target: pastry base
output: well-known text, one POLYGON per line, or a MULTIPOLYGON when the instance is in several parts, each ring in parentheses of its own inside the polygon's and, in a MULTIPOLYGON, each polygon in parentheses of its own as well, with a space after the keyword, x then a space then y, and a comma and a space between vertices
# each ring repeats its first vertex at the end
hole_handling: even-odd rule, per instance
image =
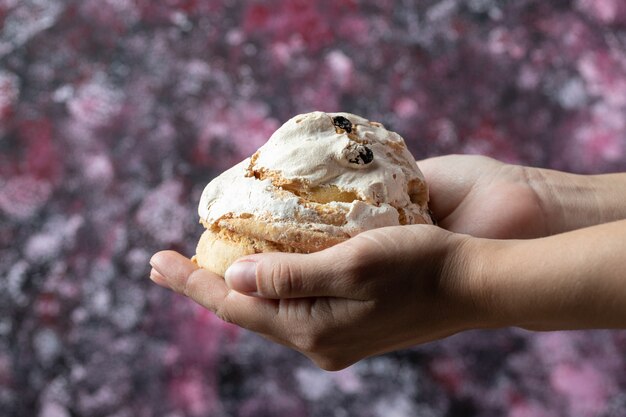
MULTIPOLYGON (((319 232, 313 232, 306 230, 296 230, 290 228, 292 232, 285 235, 292 237, 296 236, 297 244, 290 245, 277 241, 259 239, 253 236, 240 234, 227 229, 221 229, 217 231, 210 229, 205 230, 198 243, 196 250, 196 254, 192 259, 198 266, 223 277, 228 267, 238 259, 244 256, 257 253, 272 252, 308 253, 324 249, 347 239, 328 236, 327 240, 322 239, 319 232)), ((265 229, 268 225, 258 225, 261 229, 265 229)))

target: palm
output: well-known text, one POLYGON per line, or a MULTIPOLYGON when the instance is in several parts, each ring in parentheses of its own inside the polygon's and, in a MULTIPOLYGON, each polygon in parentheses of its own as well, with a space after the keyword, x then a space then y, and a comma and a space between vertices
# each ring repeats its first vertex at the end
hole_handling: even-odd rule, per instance
POLYGON ((464 233, 477 237, 494 238, 529 238, 545 236, 547 231, 540 202, 527 177, 525 168, 519 166, 504 164, 493 159, 480 156, 451 155, 423 160, 418 164, 425 176, 430 189, 430 206, 440 226, 453 232, 464 233))

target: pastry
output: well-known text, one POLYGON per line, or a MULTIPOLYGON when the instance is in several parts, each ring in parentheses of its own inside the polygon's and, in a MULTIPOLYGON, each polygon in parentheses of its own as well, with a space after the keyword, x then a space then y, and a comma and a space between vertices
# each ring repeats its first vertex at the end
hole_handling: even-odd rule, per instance
POLYGON ((197 264, 222 276, 230 264, 243 255, 274 251, 305 253, 319 251, 346 240, 366 230, 387 226, 427 223, 432 224, 428 208, 428 189, 423 176, 401 137, 396 133, 386 130, 383 125, 349 113, 334 113, 315 112, 296 116, 281 126, 257 152, 212 180, 203 191, 198 211, 202 225, 206 228, 199 241, 194 259, 197 264))

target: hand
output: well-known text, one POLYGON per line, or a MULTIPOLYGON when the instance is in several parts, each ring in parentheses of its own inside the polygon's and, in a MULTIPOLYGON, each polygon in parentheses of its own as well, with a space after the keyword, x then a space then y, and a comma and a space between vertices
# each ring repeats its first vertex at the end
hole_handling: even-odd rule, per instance
POLYGON ((365 357, 441 338, 465 329, 483 327, 488 323, 476 299, 476 292, 465 248, 468 237, 450 233, 434 226, 417 225, 377 229, 365 232, 345 242, 320 252, 308 254, 265 253, 240 258, 227 272, 225 280, 207 270, 199 269, 185 257, 170 251, 157 253, 151 260, 153 267, 151 279, 189 297, 215 313, 222 319, 261 334, 269 339, 300 351, 324 369, 335 370, 343 368, 365 357))
POLYGON ((441 227, 451 231, 467 234, 477 237, 496 238, 529 238, 545 236, 550 233, 542 201, 535 181, 531 181, 530 177, 536 175, 532 168, 507 164, 482 156, 460 155, 450 155, 423 160, 417 164, 424 174, 430 191, 430 208, 441 227))

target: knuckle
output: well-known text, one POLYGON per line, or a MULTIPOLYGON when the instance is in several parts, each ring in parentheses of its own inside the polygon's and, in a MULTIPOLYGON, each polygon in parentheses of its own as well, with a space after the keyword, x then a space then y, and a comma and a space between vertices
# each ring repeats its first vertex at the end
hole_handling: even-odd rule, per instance
POLYGON ((273 264, 270 270, 268 283, 270 287, 265 290, 277 296, 286 296, 292 294, 297 290, 296 281, 296 275, 291 265, 287 263, 278 262, 273 264))
POLYGON ((229 323, 234 323, 234 322, 225 305, 219 306, 221 307, 216 308, 215 314, 218 318, 224 322, 229 323))
POLYGON ((231 309, 229 309, 229 296, 231 293, 229 292, 221 301, 215 305, 212 309, 217 317, 221 320, 227 323, 237 323, 231 309))
POLYGON ((212 312, 221 320, 228 323, 234 323, 233 316, 228 308, 228 294, 224 298, 220 297, 214 297, 208 296, 207 289, 205 285, 207 279, 202 269, 193 270, 186 279, 180 292, 189 298, 195 301, 212 312))
POLYGON ((199 286, 202 281, 202 269, 196 269, 190 273, 185 281, 181 292, 187 297, 194 298, 198 294, 199 290, 199 286))
POLYGON ((343 261, 342 270, 343 268, 342 274, 346 279, 348 283, 354 284, 358 284, 364 281, 369 276, 371 269, 372 258, 370 254, 365 251, 360 251, 356 250, 349 253, 343 261))

